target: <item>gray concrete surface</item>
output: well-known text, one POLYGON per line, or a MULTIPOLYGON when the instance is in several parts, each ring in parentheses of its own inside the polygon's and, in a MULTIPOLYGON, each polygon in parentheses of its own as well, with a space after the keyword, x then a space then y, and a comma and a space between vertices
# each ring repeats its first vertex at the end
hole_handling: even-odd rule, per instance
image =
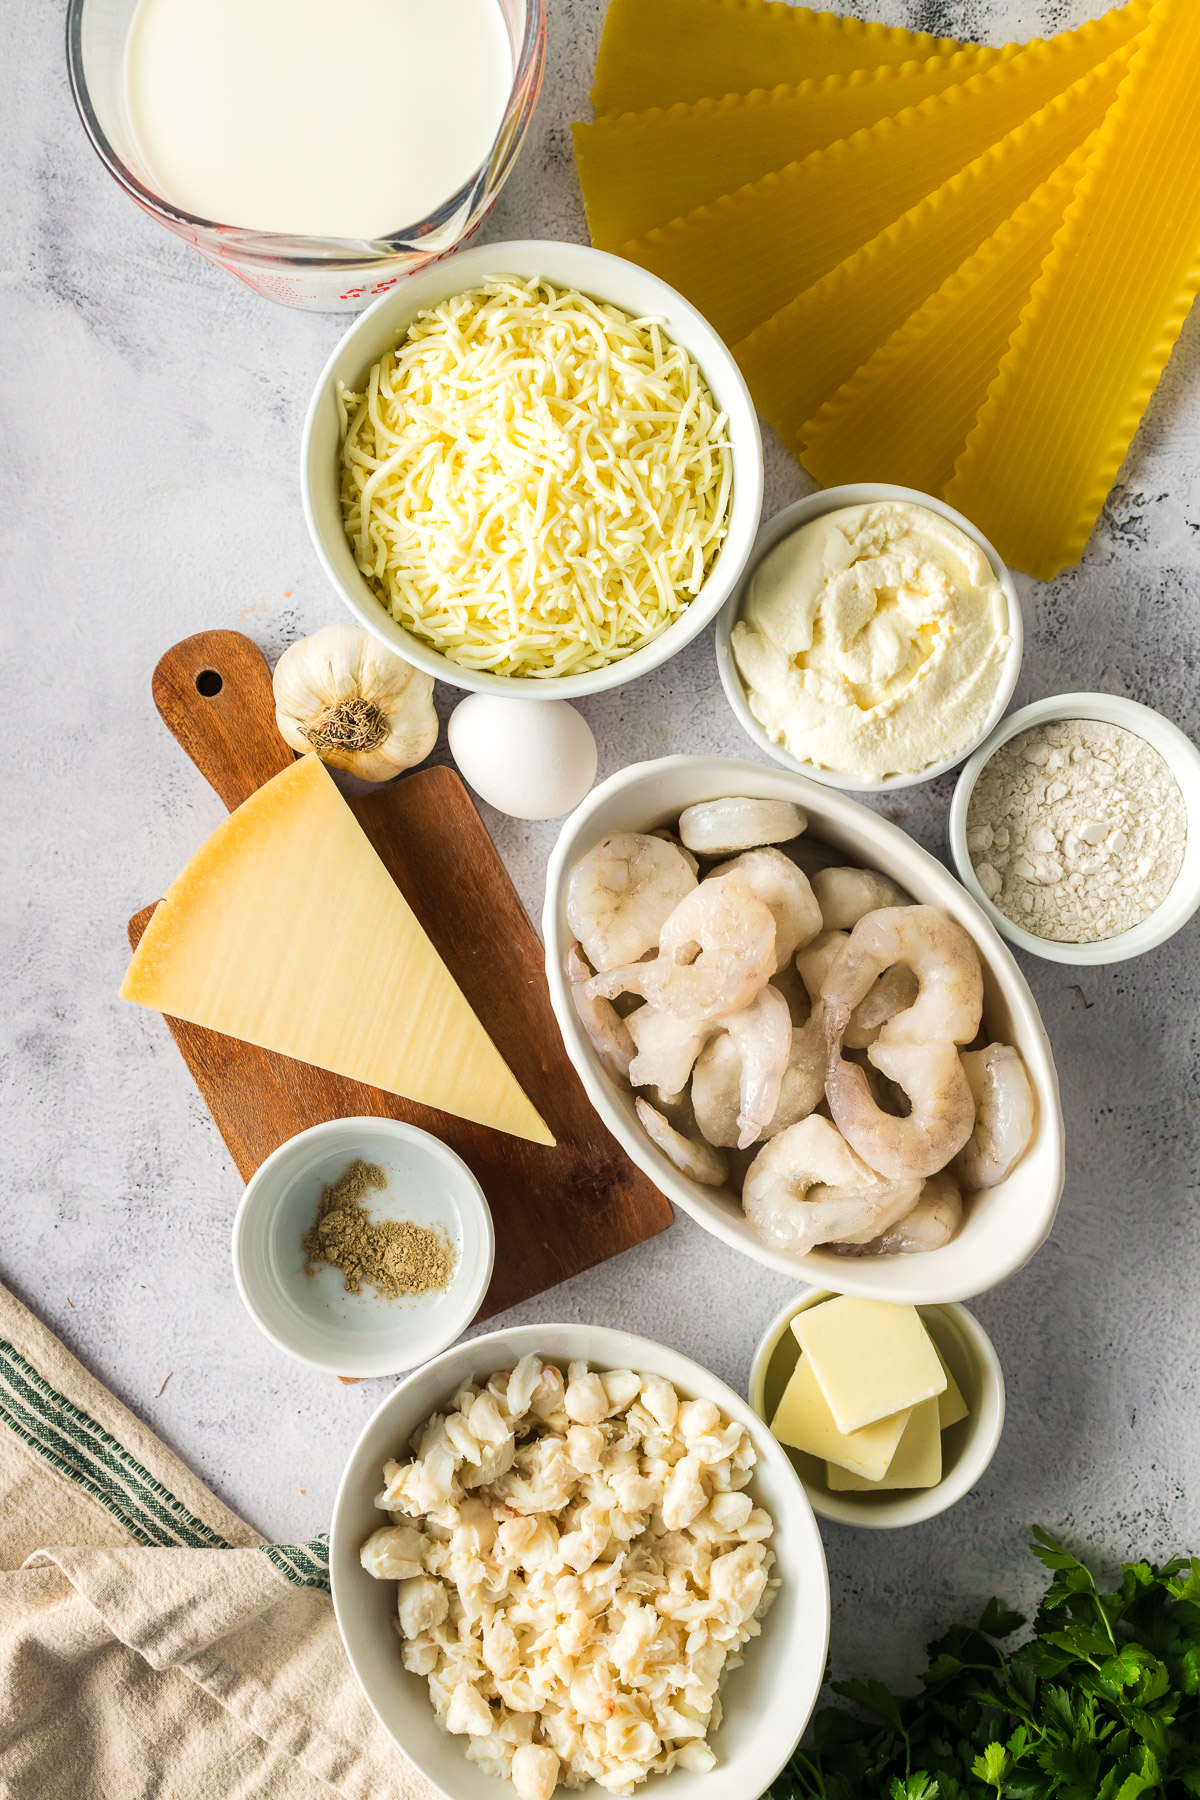
MULTIPOLYGON (((141 216, 102 171, 77 124, 66 85, 58 0, 0 10, 3 245, 0 504, 3 658, 2 858, 3 1204, 0 1277, 234 1506, 266 1533, 298 1539, 325 1525, 345 1452, 388 1384, 343 1388, 274 1352, 243 1313, 229 1274, 229 1232, 240 1183, 162 1022, 117 1001, 128 915, 164 888, 222 810, 157 720, 148 691, 153 662, 172 640, 215 626, 245 629, 271 654, 340 614, 303 529, 296 475, 299 429, 312 382, 342 324, 263 303, 141 216)), ((1200 1381, 1197 1032, 1200 929, 1194 925, 1141 962, 1087 973, 1026 961, 1058 1059, 1069 1135, 1069 1183, 1055 1234, 1030 1268, 976 1304, 1007 1371, 1010 1416, 998 1456, 980 1487, 950 1514, 903 1534, 826 1529, 839 1664, 879 1672, 911 1669, 927 1630, 997 1591, 1027 1602, 1039 1579, 1022 1546, 1038 1520, 1110 1564, 1124 1554, 1200 1550, 1200 1381)), ((1106 688, 1155 705, 1195 736, 1200 728, 1200 317, 1190 321, 1082 564, 1048 587, 1021 579, 1028 644, 1018 702, 1066 689, 1106 688)), ((681 1219, 667 1235, 529 1305, 514 1317, 601 1320, 662 1337, 743 1387, 756 1339, 790 1288, 681 1219)), ((584 235, 567 125, 584 110, 604 0, 550 0, 550 60, 540 108, 521 160, 487 227, 489 237, 584 235)), ((724 704, 707 634, 658 675, 587 704, 604 775, 634 760, 678 749, 753 755, 724 704)), ((973 0, 878 0, 878 17, 997 42, 1079 23, 1099 0, 983 5, 973 0)), ((528 827, 485 810, 486 821, 535 917, 554 825, 528 827)), ((941 856, 951 778, 889 801, 888 813, 941 856)), ((809 480, 774 442, 769 445, 768 511, 809 490, 809 480)))

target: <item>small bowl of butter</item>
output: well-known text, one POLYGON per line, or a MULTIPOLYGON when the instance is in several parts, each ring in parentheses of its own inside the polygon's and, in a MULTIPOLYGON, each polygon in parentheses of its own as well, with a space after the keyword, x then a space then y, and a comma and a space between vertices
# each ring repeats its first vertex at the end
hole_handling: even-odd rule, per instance
POLYGON ((996 551, 968 520, 934 497, 890 484, 856 484, 821 491, 786 508, 761 527, 747 567, 717 621, 716 650, 721 681, 732 709, 752 742, 779 764, 842 790, 867 792, 907 787, 932 779, 963 762, 999 723, 1017 685, 1023 646, 1022 613, 1013 580, 996 551))
POLYGON ((958 1303, 908 1306, 815 1290, 788 1304, 764 1333, 752 1365, 749 1400, 789 1455, 816 1513, 825 1518, 870 1529, 888 1529, 922 1522, 950 1508, 977 1483, 993 1458, 1004 1425, 1005 1383, 995 1348, 973 1315, 958 1303))

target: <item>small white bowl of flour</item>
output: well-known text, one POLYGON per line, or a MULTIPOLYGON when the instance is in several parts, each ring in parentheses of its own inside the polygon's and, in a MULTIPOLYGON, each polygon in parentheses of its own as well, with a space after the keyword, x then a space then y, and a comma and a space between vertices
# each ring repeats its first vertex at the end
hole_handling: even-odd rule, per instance
POLYGON ((959 878, 1001 933, 1015 946, 1056 962, 1095 966, 1120 962, 1154 948, 1180 929, 1200 907, 1200 752, 1177 727, 1156 711, 1119 696, 1068 693, 1021 708, 1002 723, 971 758, 959 778, 950 814, 950 845, 959 878))

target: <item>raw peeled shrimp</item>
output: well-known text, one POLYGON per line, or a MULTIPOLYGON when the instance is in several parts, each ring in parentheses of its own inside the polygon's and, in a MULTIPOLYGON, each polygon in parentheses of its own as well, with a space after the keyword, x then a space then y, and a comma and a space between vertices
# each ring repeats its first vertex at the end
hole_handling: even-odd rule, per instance
POLYGON ((748 1220, 767 1242, 777 1248, 802 1254, 819 1245, 877 1230, 876 1220, 905 1202, 912 1204, 921 1188, 918 1180, 886 1181, 858 1157, 833 1124, 815 1114, 779 1133, 763 1147, 747 1172, 743 1189, 743 1206, 748 1220))
POLYGON ((911 904, 910 896, 888 878, 874 871, 851 866, 837 866, 822 869, 812 877, 812 887, 821 909, 823 927, 827 930, 849 930, 868 914, 877 910, 911 904))
POLYGON ((798 948, 809 943, 821 929, 821 912, 808 879, 790 858, 774 848, 763 848, 746 852, 713 870, 718 877, 735 871, 742 874, 754 892, 771 911, 776 927, 776 973, 788 967, 798 948))
POLYGON ((860 1049, 869 1047, 879 1036, 883 1027, 895 1014, 912 1006, 918 995, 919 985, 915 974, 905 964, 896 963, 880 975, 851 1015, 843 1040, 847 1048, 860 1049))
POLYGON ((610 999, 623 992, 637 993, 655 1007, 684 1020, 717 1019, 747 1007, 775 970, 775 924, 769 909, 753 893, 743 875, 736 873, 707 879, 682 900, 661 928, 657 958, 599 972, 588 984, 588 994, 610 999))
POLYGON ((880 1234, 860 1246, 838 1246, 842 1254, 864 1256, 903 1255, 922 1253, 940 1248, 955 1236, 962 1219, 962 1197, 957 1183, 948 1172, 944 1171, 926 1179, 915 1205, 882 1230, 880 1234))
POLYGON ((808 992, 811 1003, 815 1006, 822 997, 822 990, 825 979, 849 937, 847 932, 823 930, 796 955, 796 966, 808 992))
POLYGON ((722 1030, 706 1045, 695 1066, 690 1089, 693 1111, 697 1128, 706 1141, 717 1147, 736 1148, 740 1134, 738 1119, 741 1109, 741 1059, 732 1041, 722 1030))
POLYGON ((806 1117, 825 1100, 825 1038, 822 1006, 817 1003, 804 1027, 793 1028, 791 1053, 781 1088, 779 1107, 764 1136, 771 1136, 806 1117))
POLYGON ((961 1059, 976 1106, 976 1127, 958 1157, 956 1168, 967 1190, 987 1189, 1004 1180, 1025 1152, 1033 1136, 1035 1109, 1033 1090, 1022 1059, 1013 1047, 996 1043, 978 1051, 963 1051, 961 1059))
POLYGON ((689 1087, 674 1093, 667 1092, 655 1086, 645 1089, 643 1096, 651 1107, 663 1116, 669 1126, 686 1137, 692 1135, 696 1124, 689 1087))
POLYGON ((606 999, 586 994, 586 985, 591 975, 577 945, 571 945, 565 959, 565 972, 574 1006, 581 1023, 600 1060, 610 1073, 621 1079, 628 1079, 635 1048, 634 1043, 625 1023, 606 999))
POLYGON ((968 933, 947 915, 929 906, 904 906, 875 911, 859 921, 823 980, 821 992, 826 1004, 826 1031, 839 1047, 851 1015, 884 971, 900 963, 910 969, 919 983, 915 1002, 890 1017, 880 1031, 878 1043, 924 1045, 935 1041, 970 1042, 979 1029, 983 1000, 982 975, 978 955, 968 933))
POLYGON ((872 1095, 881 1111, 892 1116, 904 1118, 911 1113, 911 1102, 898 1084, 887 1077, 869 1061, 869 1045, 866 1051, 852 1049, 846 1052, 848 1060, 862 1068, 872 1095))
POLYGON ((698 884, 694 867, 677 845, 663 838, 635 832, 610 832, 589 850, 572 869, 568 885, 566 918, 592 967, 599 971, 634 962, 656 947, 661 928, 675 907, 698 884))
POLYGON ((720 1151, 701 1140, 687 1137, 673 1128, 666 1119, 639 1096, 635 1103, 637 1115, 646 1133, 681 1172, 704 1185, 723 1186, 728 1174, 727 1160, 720 1151))
POLYGON ((892 1199, 882 1206, 870 1225, 861 1232, 838 1241, 838 1248, 849 1254, 856 1248, 877 1241, 880 1235, 900 1229, 904 1221, 911 1215, 919 1201, 922 1184, 914 1181, 896 1180, 889 1184, 894 1191, 892 1199))
MULTIPOLYGON (((894 1013, 911 1005, 918 995, 918 979, 906 965, 895 964, 880 975, 852 1014, 844 1036, 844 1043, 849 1048, 865 1048, 878 1037, 881 1027, 894 1013)), ((841 930, 823 930, 796 957, 796 966, 814 1004, 821 996, 824 981, 844 944, 849 941, 849 933, 841 930)))
POLYGON ((956 1045, 947 1039, 924 1043, 885 1043, 882 1035, 866 1052, 872 1066, 898 1085, 908 1097, 912 1111, 900 1118, 880 1109, 863 1068, 840 1057, 840 1036, 830 1034, 826 1092, 835 1123, 855 1151, 873 1168, 894 1179, 931 1176, 944 1168, 965 1144, 974 1127, 974 1103, 956 1045))
MULTIPOLYGON (((732 1038, 722 1030, 705 1048, 697 1062, 692 1080, 691 1095, 697 1128, 710 1144, 736 1149, 740 1142, 739 1116, 742 1111, 742 1059, 732 1038)), ((775 1111, 753 1141, 768 1139, 808 1116, 823 1098, 825 1074, 825 1039, 818 1009, 804 1026, 792 1028, 790 1050, 775 1111)))
POLYGON ((782 992, 788 1004, 794 1026, 802 1026, 812 1014, 812 1002, 794 961, 775 973, 770 984, 782 992))
POLYGON ((792 1043, 791 1015, 784 996, 769 984, 760 990, 748 1007, 723 1019, 722 1024, 740 1060, 738 1131, 736 1147, 744 1149, 756 1141, 773 1118, 779 1102, 783 1078, 789 1062, 792 1043))
POLYGON ((800 807, 789 801, 740 797, 731 797, 697 804, 685 809, 679 819, 679 837, 688 849, 704 856, 727 856, 743 850, 790 841, 805 832, 808 820, 800 807))
POLYGON ((699 879, 699 866, 697 858, 683 846, 679 839, 666 827, 659 827, 647 834, 669 844, 680 852, 695 876, 699 879))
POLYGON ((628 1070, 628 1079, 634 1087, 654 1086, 672 1095, 679 1093, 687 1084, 697 1057, 717 1027, 715 1022, 680 1018, 645 1004, 630 1014, 623 1024, 636 1051, 628 1070))

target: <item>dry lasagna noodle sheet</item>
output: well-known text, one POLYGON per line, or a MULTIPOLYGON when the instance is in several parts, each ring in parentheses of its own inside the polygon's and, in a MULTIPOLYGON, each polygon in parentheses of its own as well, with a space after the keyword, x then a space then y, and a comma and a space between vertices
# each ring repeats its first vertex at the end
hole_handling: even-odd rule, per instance
POLYGON ((741 339, 1051 99, 1129 39, 1144 22, 1145 8, 1130 6, 1069 35, 1030 45, 1012 58, 859 133, 623 246, 624 255, 654 271, 686 295, 730 343, 741 339))
POLYGON ((803 428, 802 463, 824 487, 867 480, 898 484, 940 497, 945 489, 1094 144, 1094 133, 872 355, 803 428))
POLYGON ((805 422, 875 350, 1099 125, 1114 101, 1133 49, 1127 44, 1050 102, 822 278, 733 349, 760 409, 792 449, 798 452, 806 440, 805 422))
POLYGON ((867 68, 950 55, 963 47, 955 41, 816 12, 778 0, 610 0, 597 59, 591 99, 597 114, 644 110, 784 84, 789 86, 867 68))
POLYGON ((798 86, 701 100, 693 104, 600 118, 593 124, 572 125, 578 170, 593 245, 616 252, 622 244, 875 123, 1016 55, 1022 46, 1010 45, 1000 49, 976 49, 806 82, 798 86))
POLYGON ((1009 562, 1044 580, 1078 559, 1200 283, 1200 7, 1195 0, 1160 0, 1057 235, 945 494, 950 502, 971 517, 1009 562))

